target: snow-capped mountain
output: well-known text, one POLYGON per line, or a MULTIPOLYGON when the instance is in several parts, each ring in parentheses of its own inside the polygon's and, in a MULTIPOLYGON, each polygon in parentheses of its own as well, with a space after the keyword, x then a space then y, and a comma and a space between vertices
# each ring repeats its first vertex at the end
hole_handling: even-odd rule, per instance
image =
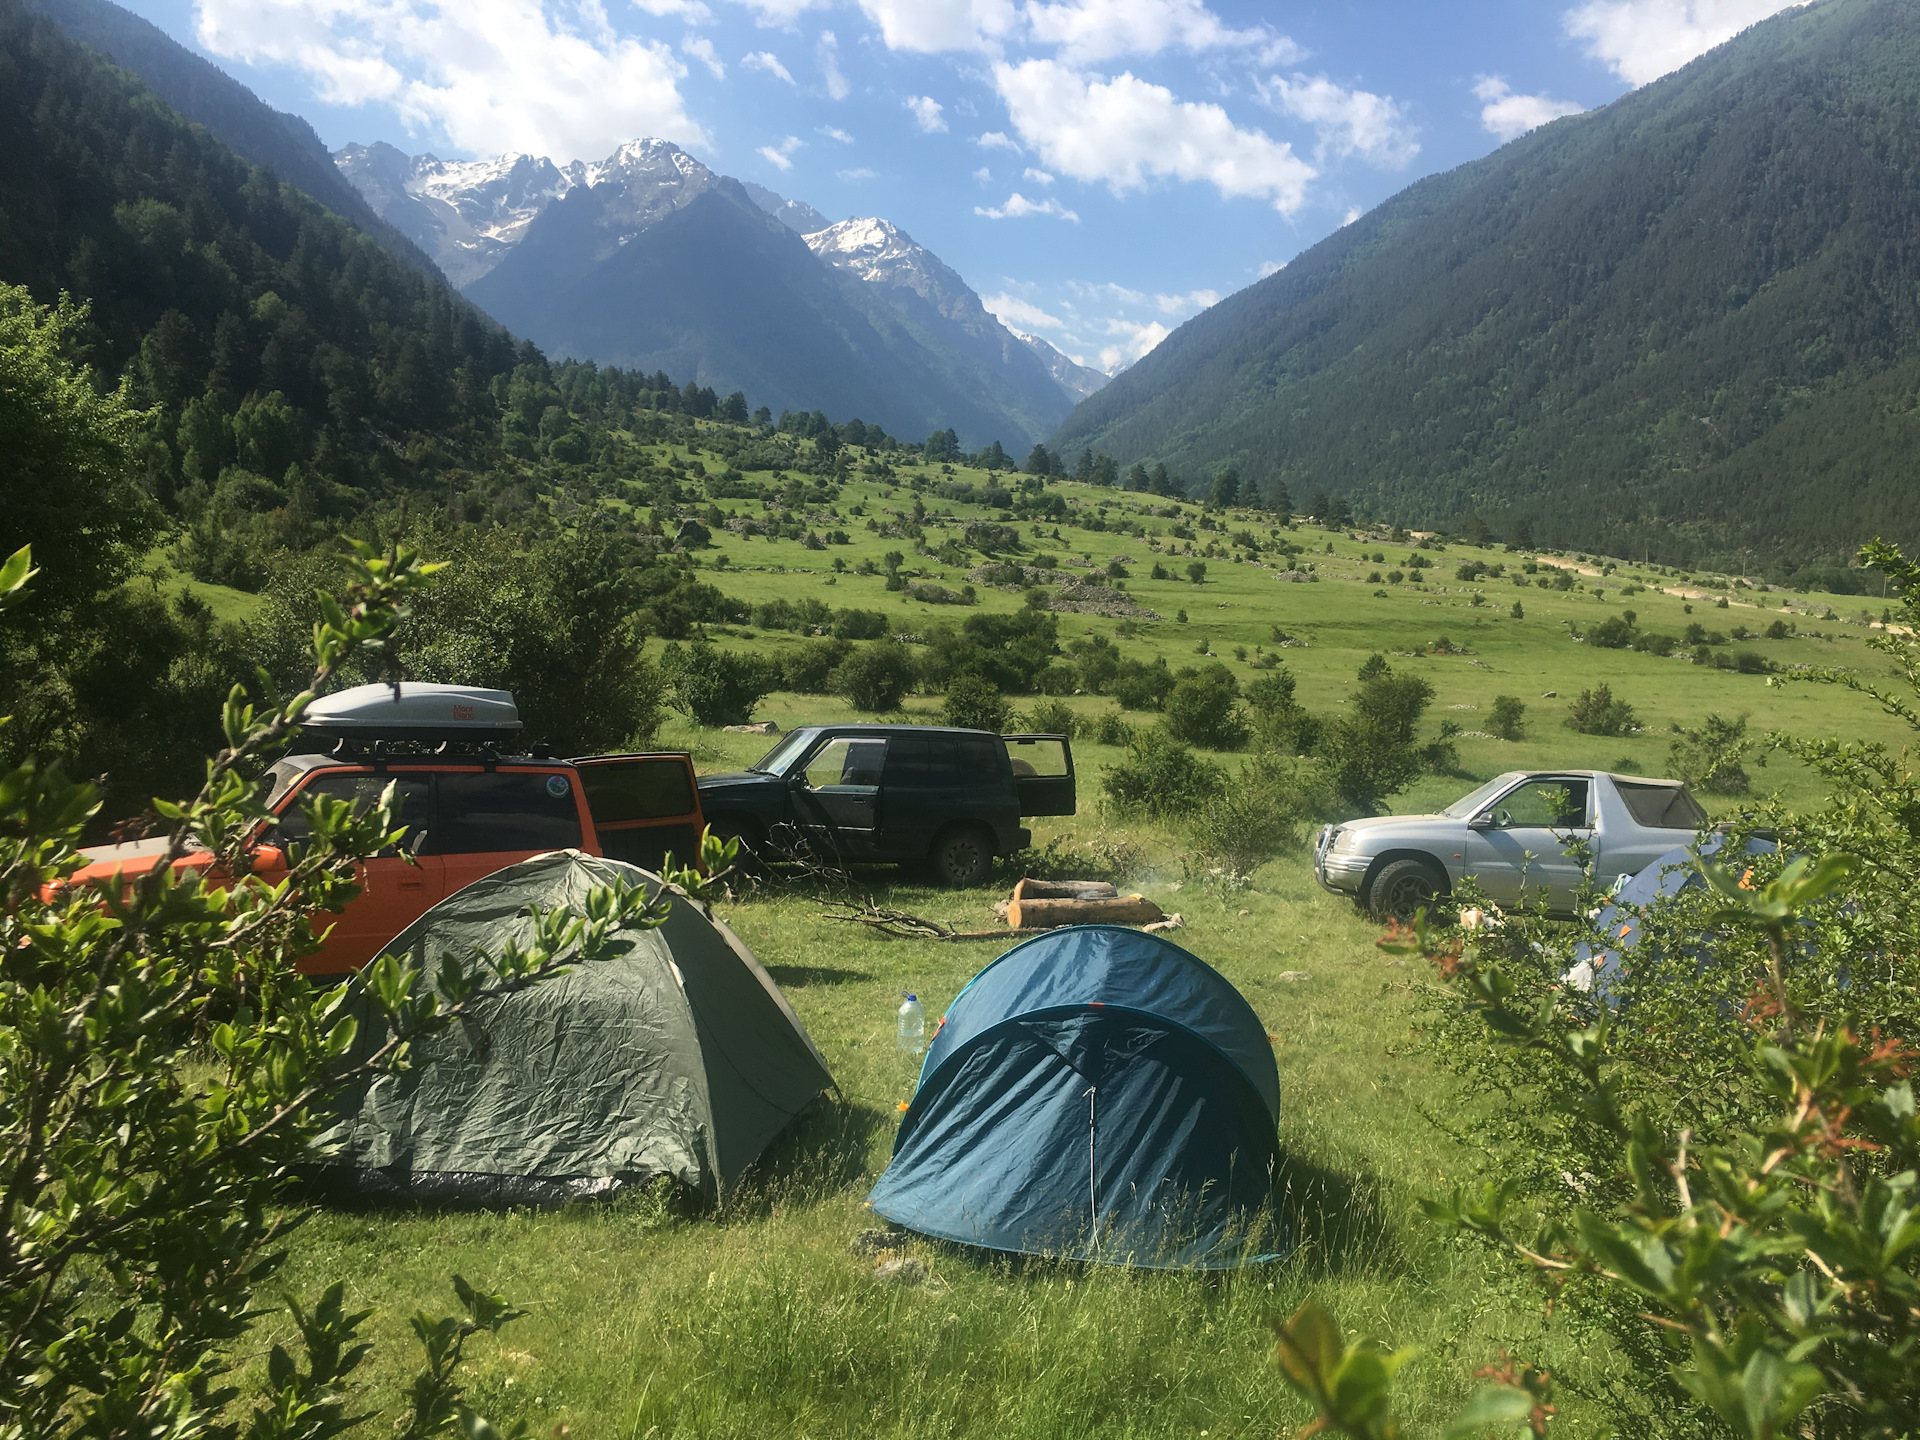
POLYGON ((1029 346, 1039 357, 1051 376, 1077 401, 1095 393, 1113 378, 1106 372, 1078 363, 1041 337, 1023 332, 1013 332, 1015 336, 1029 346))
POLYGON ((349 145, 334 153, 335 162, 379 214, 428 251, 456 286, 464 288, 491 271, 549 206, 580 186, 615 185, 624 202, 609 208, 606 245, 609 250, 711 186, 716 175, 670 142, 645 139, 626 143, 604 161, 560 166, 547 158, 515 153, 480 161, 442 161, 433 155, 409 156, 389 144, 349 145))
POLYGON ((764 186, 752 182, 742 181, 743 187, 756 204, 794 231, 802 235, 826 228, 832 223, 821 213, 803 201, 787 199, 764 186))
POLYGON ((723 391, 743 387, 755 403, 859 415, 908 436, 951 425, 972 443, 1024 444, 1047 436, 1083 393, 1057 378, 1051 362, 1003 325, 957 273, 891 222, 871 216, 830 223, 812 206, 718 174, 671 142, 645 138, 624 144, 604 161, 561 165, 530 154, 457 162, 407 155, 387 144, 346 146, 334 161, 381 216, 421 245, 470 299, 553 354, 686 374, 723 391))

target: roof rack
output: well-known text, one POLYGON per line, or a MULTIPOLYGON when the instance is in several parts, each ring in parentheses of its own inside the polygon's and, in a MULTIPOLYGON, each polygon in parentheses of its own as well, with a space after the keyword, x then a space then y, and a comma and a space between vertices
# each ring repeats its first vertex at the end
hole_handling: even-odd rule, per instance
POLYGON ((302 718, 302 727, 311 734, 356 744, 374 741, 454 742, 458 744, 501 743, 516 739, 522 728, 512 692, 466 686, 407 681, 356 686, 313 701, 302 718))

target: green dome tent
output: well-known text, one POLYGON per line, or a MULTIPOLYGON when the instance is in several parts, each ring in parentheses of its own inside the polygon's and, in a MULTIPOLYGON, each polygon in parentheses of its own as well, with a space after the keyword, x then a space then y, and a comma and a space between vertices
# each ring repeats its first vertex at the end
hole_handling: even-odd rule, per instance
MULTIPOLYGON (((547 1204, 611 1194, 662 1175, 718 1201, 775 1137, 833 1081, 826 1064, 771 977, 736 935, 676 890, 670 916, 660 928, 632 931, 633 949, 490 1002, 416 1048, 411 1071, 369 1080, 341 1097, 337 1122, 315 1143, 328 1152, 315 1177, 324 1193, 474 1204, 547 1204)), ((432 980, 445 957, 532 939, 528 906, 580 905, 591 890, 619 879, 664 888, 657 876, 617 862, 565 850, 528 859, 465 887, 429 910, 390 945, 432 980)), ((383 1040, 386 1026, 363 992, 348 999, 362 1021, 357 1047, 364 1055, 383 1040)))

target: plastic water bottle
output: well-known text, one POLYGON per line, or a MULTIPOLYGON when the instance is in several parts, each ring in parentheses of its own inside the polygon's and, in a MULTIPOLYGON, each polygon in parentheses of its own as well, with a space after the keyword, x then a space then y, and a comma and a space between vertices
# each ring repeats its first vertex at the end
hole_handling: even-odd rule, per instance
POLYGON ((926 1050, 926 1018, 925 1013, 915 994, 908 993, 897 1013, 897 1047, 900 1051, 918 1055, 926 1050))

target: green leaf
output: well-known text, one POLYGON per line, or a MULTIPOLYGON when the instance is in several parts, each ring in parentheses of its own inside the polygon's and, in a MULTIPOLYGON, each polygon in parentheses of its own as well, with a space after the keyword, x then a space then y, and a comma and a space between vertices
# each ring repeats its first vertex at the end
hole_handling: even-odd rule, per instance
POLYGON ((1528 1391, 1505 1385, 1489 1385, 1480 1389, 1446 1426, 1442 1433, 1442 1440, 1472 1440, 1490 1427, 1503 1426, 1509 1428, 1528 1423, 1538 1402, 1528 1391))

